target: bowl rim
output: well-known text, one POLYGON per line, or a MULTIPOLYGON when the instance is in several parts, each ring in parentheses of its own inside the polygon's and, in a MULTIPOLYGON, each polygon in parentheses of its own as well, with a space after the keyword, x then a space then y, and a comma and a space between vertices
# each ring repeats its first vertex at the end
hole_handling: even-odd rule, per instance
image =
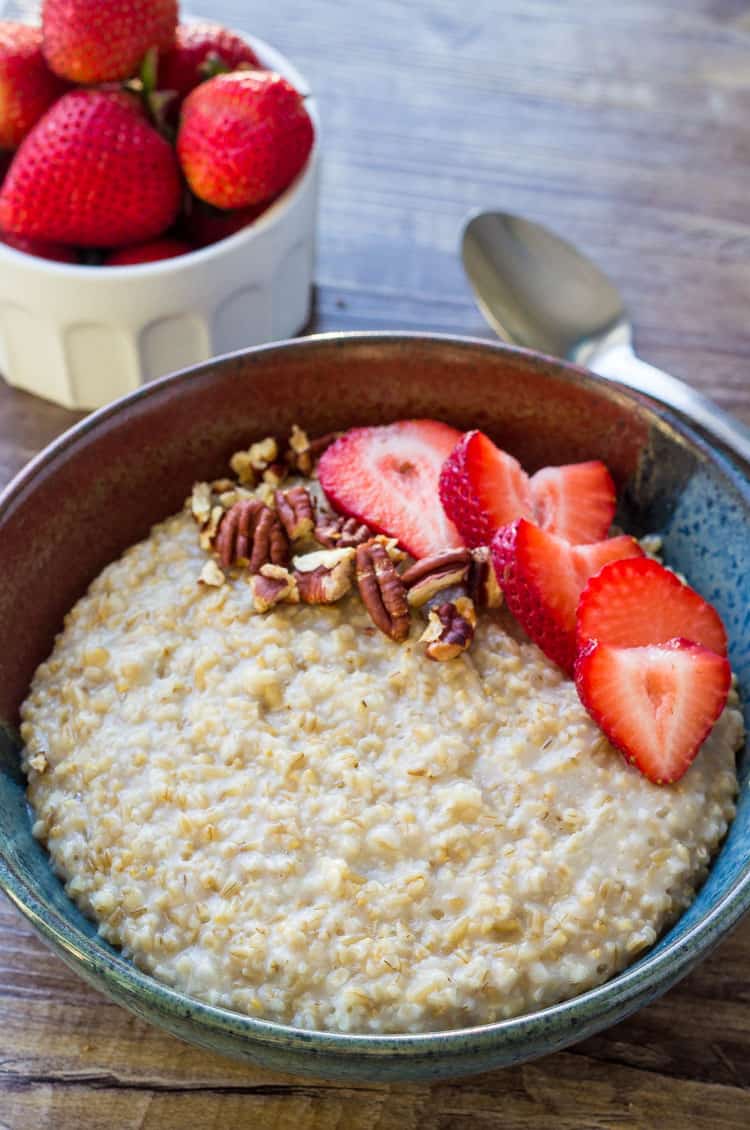
MULTIPOLYGON (((279 225, 305 191, 315 174, 320 160, 321 142, 321 126, 317 105, 307 78, 284 54, 263 39, 241 30, 235 31, 254 48, 262 62, 267 62, 272 70, 287 78, 304 97, 306 107, 314 125, 313 144, 304 166, 293 180, 268 206, 258 218, 236 232, 202 248, 195 248, 181 255, 152 262, 119 266, 93 265, 60 262, 22 251, 0 241, 0 268, 5 259, 8 263, 78 282, 85 280, 112 280, 122 278, 128 283, 135 279, 172 273, 196 263, 200 265, 244 244, 250 245, 265 232, 279 225)), ((163 234, 140 243, 150 243, 173 237, 163 234)))
MULTIPOLYGON (((252 1043, 376 1060, 388 1057, 403 1060, 449 1051, 458 1055, 488 1051, 503 1043, 518 1045, 538 1034, 540 1027, 557 1034, 559 1048, 576 1041, 579 1024, 590 1032, 609 1025, 667 990, 722 939, 750 909, 750 855, 714 906, 693 923, 685 933, 654 953, 649 952, 608 981, 571 998, 535 1011, 488 1024, 419 1033, 376 1034, 305 1029, 243 1014, 199 1000, 159 982, 94 935, 89 936, 41 898, 14 867, 0 843, 0 887, 40 934, 96 983, 115 983, 123 997, 148 1001, 163 1017, 198 1025, 207 1034, 252 1043)), ((678 443, 696 449, 700 457, 731 478, 750 506, 750 467, 741 462, 739 468, 658 401, 564 360, 506 343, 464 335, 385 330, 332 332, 264 344, 222 355, 145 384, 75 423, 27 463, 0 494, 0 516, 15 503, 39 471, 90 431, 98 428, 138 401, 158 395, 167 387, 204 378, 214 367, 242 357, 263 358, 266 354, 319 348, 390 343, 395 346, 419 343, 519 356, 541 367, 553 365, 562 380, 595 390, 611 401, 638 405, 652 423, 678 443)))

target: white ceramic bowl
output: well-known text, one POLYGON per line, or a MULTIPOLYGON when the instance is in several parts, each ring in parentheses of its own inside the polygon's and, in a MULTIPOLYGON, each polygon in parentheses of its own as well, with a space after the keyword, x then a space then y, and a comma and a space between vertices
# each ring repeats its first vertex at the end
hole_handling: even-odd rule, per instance
MULTIPOLYGON (((102 406, 158 376, 236 349, 294 336, 309 320, 318 198, 319 123, 314 102, 308 96, 306 105, 315 125, 315 142, 307 164, 297 179, 255 223, 224 240, 176 259, 129 267, 87 267, 62 264, 23 254, 0 243, 0 370, 9 383, 72 408, 90 409, 102 406)), ((243 34, 266 66, 285 75, 302 94, 309 92, 307 82, 285 58, 261 40, 243 34)))

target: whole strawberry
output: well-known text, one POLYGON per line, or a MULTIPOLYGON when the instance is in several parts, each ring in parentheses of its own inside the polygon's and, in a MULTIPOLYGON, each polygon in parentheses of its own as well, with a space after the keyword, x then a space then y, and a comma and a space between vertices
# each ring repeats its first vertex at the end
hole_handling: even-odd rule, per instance
POLYGON ((192 191, 203 200, 220 208, 242 208, 268 200, 286 188, 305 165, 313 143, 313 126, 301 96, 288 81, 273 72, 248 71, 216 76, 194 89, 184 102, 176 149, 184 172, 192 191))
POLYGON ((198 247, 202 248, 231 236, 254 222, 270 205, 271 201, 241 209, 221 210, 206 204, 189 194, 182 220, 182 226, 190 241, 198 247))
POLYGON ((112 253, 104 258, 102 266, 125 266, 145 264, 181 256, 195 250, 189 244, 175 238, 167 237, 159 240, 155 240, 122 249, 112 253))
POLYGON ((42 34, 40 29, 8 21, 0 21, 0 149, 15 149, 49 107, 67 88, 67 84, 49 70, 42 53, 42 34))
POLYGON ((258 67, 261 65, 253 49, 237 34, 217 24, 202 22, 194 24, 180 24, 177 28, 174 45, 160 60, 158 81, 160 88, 177 92, 180 97, 184 97, 200 83, 221 72, 258 67))
POLYGON ((48 64, 56 74, 80 84, 90 84, 129 78, 136 74, 147 51, 154 46, 163 52, 173 45, 177 21, 177 0, 44 0, 42 10, 43 48, 48 64))
POLYGON ((78 257, 74 249, 61 244, 53 243, 17 236, 0 231, 0 242, 16 250, 35 257, 70 264, 78 264, 78 257))
POLYGON ((122 93, 77 90, 64 95, 41 120, 19 148, 0 191, 0 229, 32 238, 90 247, 111 247, 145 241, 162 234, 173 223, 179 208, 182 190, 178 166, 172 147, 145 121, 136 99, 122 93))

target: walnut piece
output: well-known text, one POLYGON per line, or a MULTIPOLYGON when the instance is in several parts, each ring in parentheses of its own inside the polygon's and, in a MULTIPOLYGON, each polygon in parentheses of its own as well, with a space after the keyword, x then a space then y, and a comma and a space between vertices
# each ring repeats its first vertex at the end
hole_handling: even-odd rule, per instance
POLYGON ((277 514, 257 498, 237 502, 221 519, 215 541, 215 545, 222 567, 227 568, 234 564, 241 565, 247 563, 250 572, 254 574, 260 572, 263 565, 271 563, 275 565, 285 565, 288 560, 288 541, 277 514))
POLYGON ((399 642, 407 639, 410 629, 410 616, 405 587, 384 545, 376 541, 370 541, 356 547, 356 573, 359 590, 364 604, 376 627, 393 640, 399 642))
POLYGON ((338 432, 327 433, 319 437, 310 439, 305 431, 294 424, 290 435, 288 449, 285 455, 285 459, 289 467, 304 476, 309 477, 313 474, 316 461, 323 453, 342 433, 338 432))
POLYGON ((276 491, 275 502, 278 515, 290 541, 300 540, 311 535, 315 524, 315 516, 314 501, 306 487, 300 484, 285 491, 276 491))
POLYGON ((294 558, 293 562, 297 584, 302 601, 309 604, 331 604, 345 595, 352 587, 355 552, 353 547, 339 549, 318 551, 294 558))
POLYGON ((319 516, 314 529, 314 537, 321 545, 331 548, 337 547, 342 548, 355 547, 373 538, 372 531, 364 524, 360 522, 355 518, 332 514, 324 514, 319 516))
POLYGON ((413 607, 421 607, 444 590, 465 584, 469 571, 471 560, 470 550, 463 548, 457 548, 420 559, 402 573, 401 578, 407 588, 409 604, 413 607))
POLYGON ((426 652, 429 658, 438 661, 446 661, 457 657, 468 648, 473 640, 476 624, 476 615, 472 599, 460 596, 455 602, 445 602, 431 609, 428 624, 419 641, 427 644, 426 652))
POLYGON ((250 583, 254 601, 255 610, 260 613, 265 612, 277 604, 282 603, 298 603, 300 598, 295 576, 284 567, 276 564, 267 563, 262 566, 259 572, 251 576, 250 583))

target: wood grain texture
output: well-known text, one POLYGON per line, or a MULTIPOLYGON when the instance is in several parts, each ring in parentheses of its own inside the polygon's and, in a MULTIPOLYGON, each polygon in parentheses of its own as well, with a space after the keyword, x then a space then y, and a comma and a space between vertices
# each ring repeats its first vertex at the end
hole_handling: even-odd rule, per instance
MULTIPOLYGON (((475 310, 455 252, 462 219, 473 208, 494 206, 524 212, 578 243, 619 281, 631 311, 642 356, 693 383, 750 423, 750 173, 750 4, 732 0, 599 0, 475 0, 471 6, 448 0, 315 1, 248 6, 244 0, 192 0, 191 11, 254 31, 287 52, 307 75, 321 108, 325 157, 315 329, 428 329, 491 336, 475 310)), ((0 903, 0 1130, 157 1130, 250 1127, 299 1130, 461 1130, 471 1128, 731 1130, 750 1124, 750 921, 746 923, 680 985, 640 1014, 574 1049, 530 1065, 434 1086, 346 1086, 276 1075, 201 1052, 141 1023, 85 986, 49 953, 8 902, 0 903)), ((76 416, 0 384, 0 478, 3 482, 76 416)))

